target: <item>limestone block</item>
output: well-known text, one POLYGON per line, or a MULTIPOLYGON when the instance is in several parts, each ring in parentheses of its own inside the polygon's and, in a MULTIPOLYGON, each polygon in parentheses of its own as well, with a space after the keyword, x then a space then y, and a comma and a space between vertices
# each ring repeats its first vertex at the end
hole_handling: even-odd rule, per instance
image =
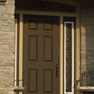
POLYGON ((88 60, 86 59, 81 58, 81 62, 86 62, 88 60))
POLYGON ((90 72, 94 71, 94 65, 93 67, 94 63, 94 62, 89 64, 86 63, 88 73, 89 72, 90 72))
POLYGON ((82 25, 81 26, 81 38, 85 37, 84 38, 86 37, 86 27, 82 25))
POLYGON ((9 45, 0 45, 0 53, 11 53, 10 48, 9 50, 9 45))
POLYGON ((13 28, 14 22, 15 21, 3 21, 0 23, 4 26, 12 26, 13 28))
POLYGON ((14 53, 15 50, 14 43, 13 43, 10 45, 9 46, 10 51, 14 54, 15 52, 14 53))
POLYGON ((87 35, 89 32, 90 34, 94 34, 94 24, 87 24, 89 25, 85 25, 87 35))
POLYGON ((83 63, 85 64, 81 64, 81 73, 88 70, 87 69, 85 62, 83 63))
POLYGON ((86 40, 86 50, 94 50, 94 37, 87 37, 86 40))
POLYGON ((0 45, 9 45, 13 44, 13 40, 11 39, 4 38, 0 38, 0 45))
POLYGON ((8 32, 10 31, 9 26, 2 26, 1 31, 8 32), (5 28, 4 29, 4 27, 5 27, 5 28))
POLYGON ((86 54, 87 60, 94 60, 94 50, 92 47, 93 50, 88 50, 86 54))
POLYGON ((94 50, 93 47, 94 49, 94 37, 85 37, 87 38, 81 37, 81 50, 94 50))
POLYGON ((3 22, 4 21, 14 20, 14 15, 8 14, 3 14, 3 16, 1 16, 0 20, 1 18, 3 22))
POLYGON ((2 14, 6 14, 7 12, 7 10, 8 6, 2 6, 1 10, 2 8, 1 12, 2 14))
MULTIPOLYGON (((84 62, 89 62, 89 60, 93 60, 94 60, 94 51, 90 50, 92 51, 88 50, 90 51, 86 50, 88 51, 81 51, 81 61, 84 62)), ((93 62, 94 61, 92 61, 92 62, 93 62)))
POLYGON ((15 1, 16 0, 8 0, 7 3, 8 1, 8 5, 14 5, 15 1))
POLYGON ((15 61, 14 58, 15 60, 14 48, 15 44, 14 46, 14 32, 15 34, 14 27, 15 29, 14 24, 14 19, 15 5, 14 6, 15 0, 6 0, 8 1, 4 4, 1 4, 0 7, 0 94, 14 94, 14 91, 12 90, 6 89, 9 88, 13 88, 14 86, 14 65, 15 61), (4 88, 2 91, 1 88, 4 88))
POLYGON ((6 39, 7 42, 7 38, 8 39, 14 40, 14 32, 0 32, 0 39, 6 39))
POLYGON ((90 72, 88 74, 88 78, 89 82, 88 80, 88 86, 94 86, 94 71, 90 72))
POLYGON ((0 88, 12 88, 14 84, 14 67, 4 66, 0 66, 0 88))
POLYGON ((1 90, 0 89, 0 94, 14 94, 14 91, 12 91, 6 90, 6 87, 5 90, 1 90))
POLYGON ((94 37, 94 24, 81 24, 81 37, 94 37))
POLYGON ((14 14, 15 10, 13 5, 9 5, 7 11, 8 14, 14 14))
POLYGON ((82 93, 78 91, 76 94, 82 94, 82 93))
POLYGON ((92 61, 91 59, 88 63, 88 61, 84 62, 81 62, 81 65, 82 71, 85 71, 89 72, 94 71, 94 65, 93 67, 94 63, 94 59, 92 63, 92 61), (84 69, 85 70, 83 70, 83 69, 84 69))
POLYGON ((85 37, 81 37, 81 50, 86 50, 86 38, 85 37))
MULTIPOLYGON (((15 30, 14 24, 10 26, 9 27, 9 32, 14 32, 15 30)), ((14 22, 13 21, 13 23, 14 23, 14 22)))
POLYGON ((2 10, 0 5, 0 7, 0 16, 2 14, 1 12, 2 10))
POLYGON ((0 30, 4 32, 14 32, 14 24, 12 25, 2 25, 2 28, 0 30))
POLYGON ((2 53, 4 54, 0 53, 0 66, 14 66, 14 60, 15 62, 14 58, 15 60, 14 55, 15 54, 9 53, 2 53))
POLYGON ((81 16, 83 17, 81 21, 81 24, 94 24, 94 20, 93 17, 92 17, 87 16, 89 17, 85 17, 81 16))
POLYGON ((15 11, 15 6, 11 5, 7 5, 9 4, 3 6, 3 4, 1 8, 1 13, 4 14, 9 14, 13 15, 15 11))
POLYGON ((81 51, 81 59, 84 60, 82 59, 86 60, 86 51, 81 51))
POLYGON ((90 64, 94 65, 94 59, 87 59, 86 63, 87 61, 87 64, 90 64))

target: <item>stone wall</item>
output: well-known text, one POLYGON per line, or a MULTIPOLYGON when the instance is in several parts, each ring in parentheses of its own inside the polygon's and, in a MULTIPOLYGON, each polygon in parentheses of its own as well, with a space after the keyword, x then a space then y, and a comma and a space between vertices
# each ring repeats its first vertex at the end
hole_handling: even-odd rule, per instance
POLYGON ((82 82, 81 85, 84 86, 94 86, 94 0, 88 0, 90 1, 86 0, 83 0, 81 7, 81 78, 82 82))
MULTIPOLYGON (((0 4, 0 94, 14 94, 13 88, 14 86, 14 53, 15 55, 14 48, 14 30, 14 15, 15 9, 14 4, 14 0, 7 0, 7 2, 5 3, 0 4)), ((90 86, 94 86, 94 54, 94 2, 93 0, 89 0, 89 2, 86 2, 85 0, 82 2, 81 9, 81 81, 82 79, 81 84, 83 86, 85 85, 90 86), (85 79, 87 80, 84 80, 85 79)))
POLYGON ((0 94, 14 94, 13 89, 12 89, 14 85, 14 0, 5 0, 8 2, 2 3, 0 1, 0 94))

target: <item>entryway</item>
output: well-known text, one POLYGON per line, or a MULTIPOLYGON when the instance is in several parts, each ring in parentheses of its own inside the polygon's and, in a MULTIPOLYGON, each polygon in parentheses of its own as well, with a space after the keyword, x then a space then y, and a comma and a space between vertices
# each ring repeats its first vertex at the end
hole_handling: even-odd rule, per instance
MULTIPOLYGON (((19 23, 15 26, 19 29, 15 29, 18 30, 16 35, 18 36, 17 45, 17 62, 16 68, 17 74, 15 78, 17 80, 17 84, 16 85, 24 87, 24 88, 23 92, 18 93, 21 94, 48 94, 76 94, 76 89, 75 87, 76 79, 78 79, 77 75, 79 74, 75 75, 78 70, 78 57, 77 59, 79 52, 78 42, 79 30, 77 29, 78 23, 75 21, 78 20, 78 19, 75 8, 76 7, 68 5, 56 3, 55 2, 53 8, 49 5, 54 3, 50 2, 36 2, 35 1, 31 4, 33 5, 33 3, 36 5, 38 4, 36 3, 40 3, 45 7, 45 11, 40 11, 41 7, 40 5, 39 7, 39 11, 37 7, 37 12, 34 7, 34 11, 32 11, 33 7, 30 7, 31 10, 28 11, 28 7, 30 0, 26 5, 26 11, 25 9, 24 11, 22 6, 21 9, 16 11, 17 16, 16 18, 18 22, 19 23), (44 6, 47 3, 51 10, 49 13, 49 8, 44 6), (55 9, 55 4, 57 8, 59 5, 59 9, 59 13, 56 7, 55 9), (68 13, 67 7, 70 7, 70 11, 68 13), (59 4, 60 6, 61 4, 62 10, 61 11, 59 4)), ((19 3, 18 8, 19 9, 20 8, 20 4, 19 3)))

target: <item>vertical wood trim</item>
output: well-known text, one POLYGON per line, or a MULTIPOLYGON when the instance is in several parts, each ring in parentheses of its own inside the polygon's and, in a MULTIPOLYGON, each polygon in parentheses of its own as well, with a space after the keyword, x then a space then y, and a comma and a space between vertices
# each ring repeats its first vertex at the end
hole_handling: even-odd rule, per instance
POLYGON ((74 94, 75 85, 74 82, 74 48, 75 50, 74 45, 74 22, 72 22, 72 90, 73 94, 74 94))
POLYGON ((23 86, 23 14, 20 14, 20 26, 19 39, 19 57, 20 55, 19 60, 19 86, 23 86))
POLYGON ((63 16, 60 16, 60 94, 63 94, 63 87, 64 89, 63 84, 63 44, 64 46, 63 39, 63 16))
POLYGON ((66 93, 66 22, 64 22, 64 93, 66 93))
MULTIPOLYGON (((77 8, 77 12, 76 25, 76 43, 75 41, 76 45, 76 81, 78 82, 80 79, 80 5, 78 5, 77 8)), ((77 87, 81 86, 80 85, 80 83, 78 83, 77 87)), ((77 91, 76 90, 76 92, 77 92, 77 91)))
POLYGON ((17 41, 17 19, 15 19, 15 86, 17 86, 17 53, 18 55, 17 50, 18 49, 17 46, 18 48, 17 41))

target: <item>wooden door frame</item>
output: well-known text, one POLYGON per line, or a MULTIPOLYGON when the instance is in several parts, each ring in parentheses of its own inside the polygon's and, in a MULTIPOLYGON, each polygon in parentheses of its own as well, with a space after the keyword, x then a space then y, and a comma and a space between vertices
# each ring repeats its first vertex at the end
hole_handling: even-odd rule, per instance
MULTIPOLYGON (((63 55, 64 51, 64 30, 63 26, 64 28, 63 22, 63 18, 64 16, 69 17, 75 17, 76 19, 76 45, 75 43, 76 47, 76 81, 79 80, 80 74, 80 69, 79 71, 80 67, 80 17, 79 13, 80 15, 80 10, 79 6, 77 6, 76 11, 76 13, 67 13, 63 12, 65 13, 57 12, 48 12, 32 11, 24 11, 18 10, 17 9, 16 14, 19 14, 20 18, 19 16, 19 41, 20 39, 19 44, 19 69, 20 67, 19 72, 19 80, 18 78, 19 82, 19 86, 23 86, 23 81, 24 83, 23 78, 23 16, 24 14, 29 15, 37 15, 52 16, 59 16, 60 18, 60 83, 59 81, 60 89, 60 94, 64 94, 64 88, 63 88, 64 86, 63 81, 64 83, 63 77, 64 79, 64 74, 63 76, 64 70, 63 72, 64 68, 64 65, 63 67, 64 61, 64 53, 63 55)), ((79 84, 78 85, 79 87, 79 84)))

